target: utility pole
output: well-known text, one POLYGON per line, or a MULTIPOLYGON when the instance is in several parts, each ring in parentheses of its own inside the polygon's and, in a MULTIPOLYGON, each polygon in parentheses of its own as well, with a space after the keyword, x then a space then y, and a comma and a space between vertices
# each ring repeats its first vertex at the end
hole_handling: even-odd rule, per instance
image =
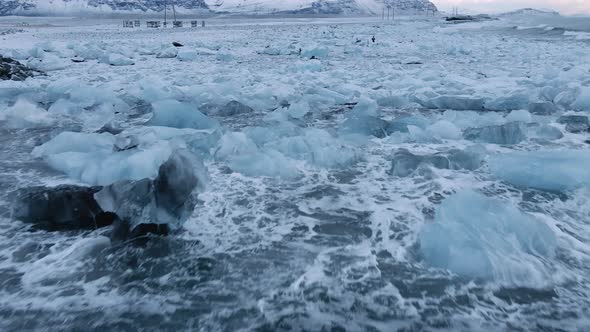
POLYGON ((168 26, 167 25, 167 0, 165 0, 164 3, 164 27, 168 26))
POLYGON ((172 0, 173 17, 173 25, 176 24, 177 19, 176 18, 175 6, 174 2, 176 1, 172 0))

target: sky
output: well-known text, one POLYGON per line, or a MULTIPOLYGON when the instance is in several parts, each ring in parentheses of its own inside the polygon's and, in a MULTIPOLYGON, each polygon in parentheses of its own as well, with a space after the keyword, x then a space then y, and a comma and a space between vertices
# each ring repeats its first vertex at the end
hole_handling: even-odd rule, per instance
POLYGON ((527 7, 551 9, 558 11, 563 14, 569 15, 580 14, 586 14, 590 15, 590 0, 431 0, 441 10, 449 11, 454 7, 459 7, 460 11, 469 12, 503 12, 527 7))

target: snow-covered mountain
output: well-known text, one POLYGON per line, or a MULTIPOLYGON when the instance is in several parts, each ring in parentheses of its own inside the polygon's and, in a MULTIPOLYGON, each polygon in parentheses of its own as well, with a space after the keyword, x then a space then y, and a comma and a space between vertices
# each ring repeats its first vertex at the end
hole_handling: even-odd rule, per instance
MULTIPOLYGON (((164 10, 166 0, 0 0, 0 15, 69 15, 84 14, 88 15, 97 14, 124 13, 140 13, 159 12, 164 10)), ((181 13, 209 12, 207 4, 204 0, 174 0, 175 5, 176 9, 181 13)), ((170 9, 173 0, 167 0, 170 9)))
POLYGON ((557 16, 561 15, 557 12, 552 10, 546 9, 523 8, 518 10, 501 14, 499 16, 505 17, 518 16, 557 16))
POLYGON ((207 0, 210 9, 214 11, 230 12, 249 13, 281 12, 298 13, 345 14, 381 14, 384 7, 389 6, 401 11, 437 11, 436 6, 431 2, 427 0, 290 0, 286 1, 268 0, 207 0))
POLYGON ((387 6, 392 7, 402 12, 423 11, 437 11, 436 6, 428 0, 285 0, 150 0, 0 0, 0 15, 64 15, 87 14, 132 13, 162 12, 166 3, 170 6, 174 2, 177 11, 181 13, 194 13, 213 12, 251 14, 293 13, 326 14, 380 14, 387 6))

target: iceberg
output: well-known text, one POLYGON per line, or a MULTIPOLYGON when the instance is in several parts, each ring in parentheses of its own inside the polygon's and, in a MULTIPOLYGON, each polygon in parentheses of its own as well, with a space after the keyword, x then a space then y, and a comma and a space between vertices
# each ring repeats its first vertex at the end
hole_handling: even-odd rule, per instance
POLYGON ((438 268, 446 269, 464 277, 497 282, 503 285, 515 286, 542 287, 551 283, 551 272, 545 261, 554 255, 557 244, 556 237, 550 227, 528 214, 524 213, 509 203, 487 197, 470 190, 465 190, 445 199, 437 209, 434 222, 426 224, 419 235, 420 251, 427 265, 438 268))
POLYGON ((190 104, 184 103, 174 100, 169 99, 152 103, 153 111, 153 117, 149 120, 148 124, 154 126, 163 126, 177 128, 210 129, 215 128, 219 126, 218 122, 210 118, 198 111, 196 107, 190 104))

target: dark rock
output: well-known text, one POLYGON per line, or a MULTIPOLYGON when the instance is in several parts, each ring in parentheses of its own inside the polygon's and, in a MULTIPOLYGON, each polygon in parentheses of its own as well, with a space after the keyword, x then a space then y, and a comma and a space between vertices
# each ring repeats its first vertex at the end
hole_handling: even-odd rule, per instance
POLYGON ((232 116, 240 114, 250 113, 254 113, 256 111, 250 107, 239 102, 234 100, 235 101, 231 101, 221 108, 217 113, 217 115, 222 116, 232 116))
POLYGON ((12 217, 27 223, 33 223, 38 228, 50 231, 67 230, 94 229, 110 225, 114 220, 112 216, 104 213, 94 198, 94 194, 100 190, 100 187, 85 187, 70 185, 64 185, 53 188, 45 187, 37 187, 22 189, 16 192, 16 201, 13 208, 12 217))
POLYGON ((174 42, 171 44, 175 47, 183 47, 184 45, 178 42, 174 42))
POLYGON ((565 115, 558 118, 557 121, 558 123, 566 125, 566 131, 573 133, 579 133, 588 131, 590 128, 590 122, 588 117, 583 115, 565 115))
POLYGON ((76 57, 71 58, 71 61, 75 63, 81 63, 87 61, 82 57, 74 56, 76 57))
POLYGON ((43 75, 43 73, 39 71, 30 68, 13 59, 1 56, 0 57, 0 80, 7 80, 22 81, 29 77, 43 75))
POLYGON ((526 139, 526 135, 519 122, 512 122, 501 125, 488 126, 479 128, 469 128, 464 131, 463 136, 465 139, 473 141, 507 145, 508 144, 517 144, 526 139))
POLYGON ((171 230, 167 224, 162 224, 148 223, 140 224, 132 228, 129 222, 117 219, 113 224, 113 228, 111 232, 111 240, 115 243, 128 241, 132 241, 138 244, 144 244, 148 240, 150 236, 167 236, 171 230))
POLYGON ((480 14, 478 15, 458 15, 446 17, 445 21, 450 22, 456 23, 469 22, 474 22, 494 20, 497 19, 485 14, 480 14))

